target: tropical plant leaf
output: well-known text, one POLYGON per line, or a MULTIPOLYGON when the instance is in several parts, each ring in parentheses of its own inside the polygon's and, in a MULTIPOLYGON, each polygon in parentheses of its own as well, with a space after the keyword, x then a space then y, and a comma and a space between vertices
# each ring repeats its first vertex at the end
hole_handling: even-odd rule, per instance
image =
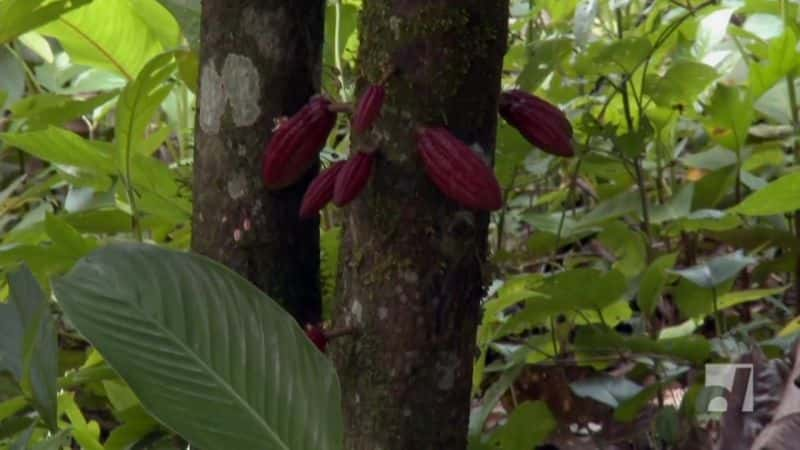
POLYGON ((155 0, 102 0, 63 15, 54 21, 38 29, 41 34, 57 38, 74 62, 96 68, 108 70, 123 76, 129 80, 136 78, 140 69, 155 56, 178 45, 180 41, 180 32, 177 22, 168 11, 155 0))
POLYGON ((749 216, 761 216, 785 213, 800 209, 800 172, 794 172, 778 179, 752 194, 730 211, 749 216))
POLYGON ((128 84, 121 94, 117 106, 117 124, 115 138, 116 149, 114 153, 115 164, 126 183, 132 184, 132 160, 135 155, 145 154, 148 147, 144 134, 156 112, 173 87, 164 83, 177 67, 172 53, 165 53, 157 56, 146 64, 135 80, 128 84))
POLYGON ((21 34, 52 21, 64 14, 89 3, 93 0, 58 0, 54 1, 42 0, 0 0, 0 45, 5 44, 21 34))
POLYGON ((57 354, 58 349, 54 322, 51 315, 47 298, 30 270, 24 266, 22 268, 9 274, 10 298, 8 303, 0 305, 0 323, 4 332, 0 352, 0 365, 6 365, 17 378, 25 393, 29 396, 44 422, 53 430, 57 430, 56 417, 56 383, 58 372, 57 354))
POLYGON ((339 385, 333 366, 310 342, 292 318, 257 288, 223 266, 204 257, 141 244, 114 244, 99 250, 82 259, 68 275, 53 281, 58 300, 73 323, 98 349, 127 382, 151 414, 199 447, 207 449, 275 449, 310 450, 339 449, 342 445, 339 385))

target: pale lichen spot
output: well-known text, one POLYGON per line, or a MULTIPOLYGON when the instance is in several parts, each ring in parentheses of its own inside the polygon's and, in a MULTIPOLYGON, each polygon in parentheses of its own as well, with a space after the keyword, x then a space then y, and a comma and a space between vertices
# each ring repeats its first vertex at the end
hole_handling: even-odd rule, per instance
POLYGON ((227 186, 227 190, 229 195, 232 200, 237 200, 245 196, 247 191, 247 187, 248 183, 246 174, 241 173, 237 173, 233 178, 228 181, 227 186))
POLYGON ((209 61, 202 69, 200 88, 199 122, 202 130, 208 134, 216 134, 220 131, 222 115, 224 115, 227 97, 222 80, 216 69, 215 65, 213 61, 209 61))
POLYGON ((261 213, 263 209, 263 202, 259 199, 257 199, 254 203, 251 209, 251 217, 260 217, 261 213))
POLYGON ((249 58, 236 54, 230 54, 226 57, 222 72, 222 79, 232 111, 232 118, 235 125, 241 127, 252 125, 257 121, 261 113, 259 104, 261 95, 259 71, 249 58))
POLYGON ((363 316, 362 317, 363 312, 363 308, 360 302, 356 301, 354 301, 351 306, 351 313, 354 317, 355 320, 357 324, 361 324, 363 316))
POLYGON ((400 40, 401 36, 401 32, 402 18, 395 16, 389 17, 389 26, 390 30, 394 33, 394 40, 400 40))
POLYGON ((410 271, 403 273, 403 278, 407 283, 411 284, 415 284, 418 282, 419 278, 417 273, 410 271))
POLYGON ((252 7, 243 9, 241 25, 245 33, 249 35, 255 42, 259 49, 261 55, 272 64, 280 63, 285 56, 283 51, 286 39, 280 32, 274 31, 286 29, 285 24, 291 22, 288 17, 286 10, 282 7, 272 9, 268 12, 258 10, 252 7), (273 32, 265 33, 264 30, 273 30, 273 32))
POLYGON ((440 390, 449 390, 453 388, 455 383, 457 369, 460 367, 459 359, 453 354, 448 353, 438 360, 436 367, 438 381, 437 386, 440 390))

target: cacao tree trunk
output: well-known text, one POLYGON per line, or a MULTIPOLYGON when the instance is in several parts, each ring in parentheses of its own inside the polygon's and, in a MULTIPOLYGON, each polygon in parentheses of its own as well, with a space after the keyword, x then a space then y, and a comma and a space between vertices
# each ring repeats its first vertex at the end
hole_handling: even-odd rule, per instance
POLYGON ((447 126, 456 136, 491 157, 494 147, 502 62, 507 40, 508 1, 466 0, 364 0, 359 32, 360 42, 358 62, 362 76, 358 91, 391 71, 382 116, 370 134, 354 137, 353 150, 378 142, 380 151, 372 179, 363 194, 346 209, 335 327, 356 327, 357 335, 335 340, 330 347, 343 387, 346 448, 362 450, 465 449, 476 329, 479 322, 479 302, 485 290, 488 215, 464 210, 442 196, 425 175, 415 146, 414 129, 419 124, 447 126))
POLYGON ((301 323, 319 322, 321 313, 319 274, 319 223, 315 220, 299 221, 298 214, 302 195, 318 169, 311 170, 305 179, 290 188, 277 192, 266 192, 260 176, 263 150, 277 117, 294 114, 320 87, 325 0, 203 0, 202 22, 199 107, 194 170, 194 208, 192 238, 192 250, 224 263, 264 290, 280 303, 301 323))

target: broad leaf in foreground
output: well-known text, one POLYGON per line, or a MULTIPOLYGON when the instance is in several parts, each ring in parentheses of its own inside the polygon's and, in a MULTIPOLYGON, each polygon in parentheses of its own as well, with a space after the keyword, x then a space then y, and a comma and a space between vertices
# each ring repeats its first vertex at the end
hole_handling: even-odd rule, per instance
POLYGON ((56 295, 64 310, 75 325, 98 349, 127 382, 150 413, 198 447, 206 449, 263 449, 320 450, 341 448, 342 438, 339 384, 332 364, 316 350, 290 316, 257 288, 223 266, 204 257, 141 244, 114 244, 94 252, 81 260, 69 274, 53 282, 56 295))

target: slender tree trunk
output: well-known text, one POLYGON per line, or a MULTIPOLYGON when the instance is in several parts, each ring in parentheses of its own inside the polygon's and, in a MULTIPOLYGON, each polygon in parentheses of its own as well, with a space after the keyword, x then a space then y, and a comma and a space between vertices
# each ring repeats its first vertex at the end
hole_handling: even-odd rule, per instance
POLYGON ((353 149, 379 141, 380 154, 369 187, 346 209, 336 325, 357 327, 358 335, 335 340, 330 349, 339 371, 343 392, 347 448, 360 450, 465 449, 476 329, 479 321, 479 302, 484 292, 488 215, 465 211, 443 197, 426 177, 416 150, 414 129, 417 124, 446 125, 457 137, 481 150, 489 157, 493 153, 502 62, 507 40, 508 0, 364 0, 360 28, 359 68, 362 74, 359 91, 393 69, 381 118, 370 135, 354 138, 353 149))
POLYGON ((272 193, 263 188, 260 172, 263 149, 277 117, 294 114, 320 86, 325 0, 204 0, 202 9, 201 70, 198 120, 194 172, 193 250, 220 261, 240 273, 276 299, 301 323, 317 322, 320 318, 319 253, 319 223, 315 220, 298 221, 298 212, 303 193, 318 169, 311 170, 305 180, 288 189, 272 193))

